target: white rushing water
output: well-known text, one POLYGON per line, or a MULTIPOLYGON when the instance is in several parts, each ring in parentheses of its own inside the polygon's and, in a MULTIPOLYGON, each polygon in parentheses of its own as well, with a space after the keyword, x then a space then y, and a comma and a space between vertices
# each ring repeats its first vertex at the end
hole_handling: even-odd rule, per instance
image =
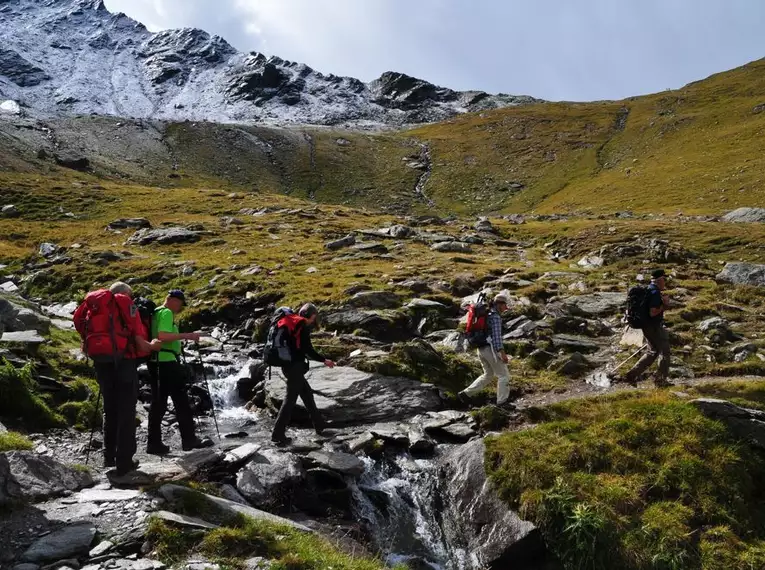
POLYGON ((237 379, 249 377, 252 360, 248 360, 244 364, 240 362, 231 366, 224 366, 212 365, 212 372, 209 376, 208 381, 210 394, 213 401, 218 419, 250 419, 255 415, 244 408, 245 402, 240 399, 237 392, 237 379))

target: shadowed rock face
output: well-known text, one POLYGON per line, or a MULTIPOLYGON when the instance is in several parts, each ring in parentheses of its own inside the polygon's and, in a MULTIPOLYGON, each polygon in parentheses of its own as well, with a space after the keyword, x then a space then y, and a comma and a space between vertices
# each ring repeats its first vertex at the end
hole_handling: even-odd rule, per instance
POLYGON ((441 490, 444 500, 443 528, 447 543, 454 548, 460 548, 469 553, 469 568, 528 568, 545 553, 540 531, 531 523, 523 520, 498 497, 486 475, 484 464, 485 445, 482 439, 476 439, 470 443, 457 447, 445 457, 440 469, 440 480, 446 483, 441 490))
POLYGON ((54 2, 22 0, 1 5, 0 30, 5 42, 0 52, 0 84, 4 77, 10 82, 2 97, 23 103, 24 112, 34 117, 66 116, 74 114, 107 114, 132 117, 226 122, 267 121, 276 123, 333 124, 352 122, 395 125, 441 120, 466 112, 534 102, 533 98, 455 91, 403 74, 390 71, 368 84, 354 78, 325 75, 305 65, 257 53, 240 53, 223 39, 198 29, 164 30, 153 35, 142 25, 121 14, 111 14, 101 2, 86 0, 61 0, 54 2))

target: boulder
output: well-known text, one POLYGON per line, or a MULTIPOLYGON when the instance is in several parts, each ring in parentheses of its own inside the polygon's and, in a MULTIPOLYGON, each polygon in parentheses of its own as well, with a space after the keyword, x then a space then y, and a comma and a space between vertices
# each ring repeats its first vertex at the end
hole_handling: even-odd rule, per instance
POLYGON ((61 495, 69 491, 75 491, 93 485, 94 481, 89 473, 76 470, 61 463, 50 457, 39 455, 33 452, 21 451, 0 453, 0 506, 15 500, 27 500, 34 501, 61 495))
POLYGON ((38 250, 38 254, 43 257, 48 258, 53 257, 62 251, 62 248, 56 244, 45 242, 40 245, 38 250))
POLYGON ((394 293, 387 291, 364 291, 356 294, 349 300, 349 305, 358 308, 381 309, 389 309, 398 308, 401 303, 399 296, 394 293))
POLYGON ((70 557, 76 558, 80 556, 88 554, 92 542, 96 534, 96 528, 91 522, 70 525, 51 533, 36 540, 21 556, 22 561, 31 563, 54 562, 70 557))
POLYGON ((151 223, 146 218, 120 218, 108 224, 106 230, 138 229, 148 228, 152 227, 151 223))
POLYGON ((289 526, 305 532, 312 532, 309 528, 282 517, 225 499, 199 492, 189 488, 171 484, 167 484, 160 487, 159 492, 164 499, 171 503, 182 501, 190 498, 201 502, 210 515, 226 520, 241 514, 251 518, 276 524, 289 526))
POLYGON ((706 417, 724 422, 736 437, 744 440, 751 445, 761 450, 765 450, 765 412, 758 410, 745 408, 724 400, 703 398, 691 401, 691 404, 697 407, 706 417))
MULTIPOLYGON (((364 372, 348 367, 337 367, 332 370, 313 363, 307 379, 315 392, 316 405, 325 417, 332 419, 334 423, 342 425, 357 425, 377 422, 407 419, 421 413, 440 409, 442 403, 437 387, 407 378, 389 377, 364 372)), ((265 387, 268 398, 275 407, 280 405, 286 393, 286 385, 280 371, 274 370, 273 378, 266 380, 265 387)), ((308 421, 307 415, 300 402, 296 408, 296 414, 292 417, 297 421, 308 421)))
POLYGON ((180 227, 169 227, 171 228, 153 229, 145 228, 137 231, 127 240, 127 244, 132 245, 148 245, 152 243, 156 243, 164 245, 180 243, 194 243, 200 240, 201 232, 180 227))
POLYGON ((38 331, 30 330, 31 331, 26 331, 4 332, 0 337, 0 342, 18 343, 23 345, 34 346, 42 344, 47 340, 36 332, 38 331))
POLYGON ((362 460, 355 456, 347 453, 322 451, 315 451, 308 454, 307 459, 314 463, 320 467, 345 475, 356 477, 361 476, 364 472, 365 466, 362 460))
POLYGON ((11 204, 2 206, 0 210, 0 217, 5 218, 14 218, 20 216, 20 213, 16 206, 11 204))
POLYGON ((598 292, 590 294, 566 297, 563 301, 564 308, 571 314, 586 317, 601 317, 612 316, 620 312, 626 303, 627 297, 627 293, 617 292, 598 292))
POLYGON ((482 217, 474 224, 473 229, 478 232, 492 233, 496 233, 497 231, 491 222, 488 218, 482 217))
POLYGON ((431 246, 431 249, 438 252, 449 253, 458 253, 469 254, 473 252, 473 251, 469 244, 455 241, 448 241, 437 243, 431 246))
POLYGON ((723 215, 722 220, 726 222, 740 223, 765 222, 765 208, 760 208, 742 207, 723 215))
POLYGON ((402 225, 392 225, 388 230, 388 235, 393 238, 398 239, 404 239, 410 237, 416 233, 414 229, 408 226, 402 225))
POLYGON ((454 551, 460 551, 468 553, 460 567, 466 570, 477 570, 487 568, 506 568, 529 567, 543 558, 545 549, 541 533, 532 523, 523 520, 501 500, 486 475, 484 464, 485 446, 482 439, 477 439, 469 443, 454 448, 445 455, 439 467, 439 480, 443 499, 442 526, 444 541, 454 551))
POLYGON ((409 319, 407 315, 400 312, 388 310, 370 310, 350 309, 344 311, 322 315, 322 326, 328 330, 344 333, 353 333, 358 330, 363 331, 363 335, 382 342, 395 342, 409 339, 412 335, 409 328, 409 319))
POLYGON ((579 352, 574 352, 574 353, 563 359, 554 366, 559 373, 565 376, 575 378, 581 376, 588 371, 595 367, 586 357, 585 357, 579 352))
POLYGON ((194 529, 213 530, 219 526, 197 518, 161 510, 156 512, 152 513, 152 517, 170 523, 175 526, 177 526, 194 529))
POLYGON ((731 262, 726 264, 723 270, 716 277, 717 282, 738 285, 748 285, 752 286, 765 287, 765 265, 740 262, 731 262))
POLYGON ((72 152, 65 152, 54 155, 54 158, 56 163, 61 166, 75 170, 85 172, 90 170, 90 162, 88 158, 72 152))
POLYGON ((329 250, 333 251, 352 246, 356 244, 356 239, 354 234, 349 234, 343 238, 325 243, 324 247, 329 250))
POLYGON ((554 347, 565 352, 573 353, 577 352, 584 353, 590 353, 597 352, 601 347, 598 343, 588 338, 575 335, 560 334, 552 336, 552 342, 554 347))
POLYGON ((273 450, 264 450, 254 456, 244 469, 238 473, 236 486, 238 491, 254 505, 258 507, 273 509, 289 502, 288 498, 305 477, 305 473, 300 460, 297 456, 291 453, 283 453, 273 450))

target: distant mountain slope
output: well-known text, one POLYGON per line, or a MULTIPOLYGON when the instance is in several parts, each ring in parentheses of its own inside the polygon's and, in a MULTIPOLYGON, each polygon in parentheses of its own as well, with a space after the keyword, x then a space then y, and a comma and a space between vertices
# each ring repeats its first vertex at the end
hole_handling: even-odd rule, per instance
POLYGON ((197 29, 177 29, 151 34, 144 26, 122 14, 111 14, 100 0, 6 0, 0 3, 0 99, 19 102, 21 111, 31 116, 69 116, 77 114, 105 114, 125 117, 226 122, 262 122, 274 124, 365 125, 399 125, 442 120, 461 113, 534 102, 533 98, 472 92, 456 92, 400 73, 388 72, 368 84, 352 78, 321 74, 308 66, 257 53, 240 53, 221 38, 197 29))

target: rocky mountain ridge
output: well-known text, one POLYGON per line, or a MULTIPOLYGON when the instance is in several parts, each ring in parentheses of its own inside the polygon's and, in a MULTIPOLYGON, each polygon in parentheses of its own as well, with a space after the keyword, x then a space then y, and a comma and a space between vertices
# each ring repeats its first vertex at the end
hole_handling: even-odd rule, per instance
POLYGON ((0 51, 0 113, 21 113, 36 117, 106 114, 125 117, 176 120, 203 120, 219 122, 263 122, 273 124, 302 124, 370 126, 398 125, 437 121, 462 113, 535 102, 530 96, 492 95, 480 91, 458 92, 401 73, 387 72, 368 84, 354 78, 323 74, 305 65, 254 52, 242 54, 222 38, 198 29, 184 28, 151 33, 141 24, 122 14, 110 13, 101 0, 9 0, 0 7, 0 37, 4 46, 0 51))

